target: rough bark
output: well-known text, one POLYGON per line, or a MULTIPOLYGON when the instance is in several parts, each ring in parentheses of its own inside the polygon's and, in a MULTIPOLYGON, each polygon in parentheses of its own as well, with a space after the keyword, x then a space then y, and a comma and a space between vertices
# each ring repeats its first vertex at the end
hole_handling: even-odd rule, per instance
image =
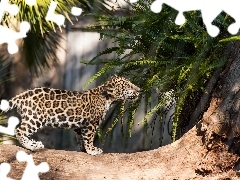
POLYGON ((233 143, 234 138, 238 138, 240 134, 240 112, 239 114, 240 102, 240 53, 239 49, 240 47, 240 43, 239 42, 232 44, 232 45, 230 58, 223 72, 221 73, 220 78, 212 96, 209 108, 204 114, 201 122, 203 127, 202 130, 206 130, 205 137, 206 141, 211 144, 210 141, 214 140, 214 135, 218 135, 222 137, 226 137, 228 140, 227 142, 231 149, 231 145, 235 145, 233 143))
MULTIPOLYGON (((129 154, 124 153, 104 154, 96 156, 92 156, 85 153, 72 151, 52 150, 45 149, 35 152, 25 151, 32 154, 36 164, 46 161, 50 166, 50 171, 40 175, 40 179, 77 179, 135 179, 228 179, 240 179, 240 174, 238 171, 240 167, 238 163, 239 159, 239 153, 240 117, 239 111, 240 105, 240 50, 239 52, 240 42, 232 44, 231 57, 225 69, 221 74, 216 86, 214 90, 208 110, 204 114, 202 120, 180 139, 169 145, 154 150, 129 154)), ((16 151, 23 150, 22 148, 12 145, 0 145, 0 163, 5 162, 10 163, 12 168, 8 176, 15 179, 20 179, 25 168, 25 164, 16 160, 16 151)))

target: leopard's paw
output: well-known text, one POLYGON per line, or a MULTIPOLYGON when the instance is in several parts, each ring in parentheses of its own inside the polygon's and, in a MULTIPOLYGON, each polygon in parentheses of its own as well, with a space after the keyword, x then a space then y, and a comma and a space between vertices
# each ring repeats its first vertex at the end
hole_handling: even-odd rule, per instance
POLYGON ((88 149, 86 150, 88 154, 93 155, 97 155, 103 153, 102 149, 95 147, 94 147, 90 150, 88 149))
POLYGON ((43 149, 44 147, 44 146, 41 141, 30 141, 30 143, 25 147, 28 149, 32 151, 35 151, 39 149, 43 149))
POLYGON ((36 144, 35 150, 39 149, 43 149, 44 147, 44 146, 41 141, 37 141, 36 144))

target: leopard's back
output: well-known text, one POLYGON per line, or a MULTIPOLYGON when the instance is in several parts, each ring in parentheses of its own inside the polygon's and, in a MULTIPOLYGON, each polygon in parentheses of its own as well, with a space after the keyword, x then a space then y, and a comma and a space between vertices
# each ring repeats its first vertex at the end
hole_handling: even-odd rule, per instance
POLYGON ((9 101, 10 107, 12 108, 16 107, 18 112, 24 120, 29 121, 33 119, 46 126, 58 127, 63 128, 72 128, 72 126, 79 126, 79 122, 81 114, 80 115, 82 103, 81 97, 82 99, 82 93, 74 91, 70 91, 50 88, 35 88, 26 91, 20 94, 9 101))

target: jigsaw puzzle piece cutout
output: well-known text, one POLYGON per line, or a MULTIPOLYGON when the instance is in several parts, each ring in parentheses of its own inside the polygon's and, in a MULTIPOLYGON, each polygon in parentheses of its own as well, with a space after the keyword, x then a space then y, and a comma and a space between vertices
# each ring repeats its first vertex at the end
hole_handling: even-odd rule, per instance
POLYGON ((135 3, 139 0, 130 0, 130 3, 135 3))
POLYGON ((15 129, 16 127, 19 123, 19 119, 17 117, 11 116, 8 120, 8 125, 7 127, 1 126, 0 127, 0 133, 8 134, 9 135, 13 135, 11 136, 15 135, 15 129))
POLYGON ((57 6, 57 2, 51 1, 50 6, 47 13, 46 18, 46 20, 55 22, 58 26, 60 26, 64 24, 65 18, 64 16, 60 14, 56 14, 54 13, 57 6))
POLYGON ((48 172, 50 168, 47 162, 43 162, 36 166, 34 163, 34 161, 32 155, 29 155, 23 151, 19 151, 16 156, 17 160, 21 162, 22 162, 26 161, 27 163, 25 170, 22 177, 22 180, 30 180, 28 179, 35 180, 40 180, 39 175, 38 177, 39 172, 44 173, 48 172))
POLYGON ((177 1, 175 0, 155 0, 151 5, 151 7, 150 7, 153 12, 157 13, 161 12, 162 8, 162 5, 165 4, 171 7, 179 12, 175 20, 175 22, 177 25, 181 25, 185 23, 186 20, 183 14, 183 13, 187 11, 200 10, 204 7, 203 4, 204 4, 203 1, 205 0, 198 0, 193 2, 192 0, 177 1))
MULTIPOLYGON (((9 29, 8 28, 1 25, 0 26, 0 44, 4 43, 8 43, 8 49, 9 53, 13 54, 14 53, 18 50, 18 48, 16 44, 14 44, 14 40, 10 37, 9 38, 8 33, 13 34, 14 34, 14 31, 9 29)), ((5 12, 7 12, 11 14, 12 15, 16 15, 18 13, 19 9, 17 5, 13 4, 9 4, 8 1, 9 0, 2 0, 0 3, 0 22, 1 22, 5 12)))
POLYGON ((80 16, 82 12, 82 9, 77 7, 72 7, 71 10, 71 14, 73 14, 75 16, 80 16))
POLYGON ((233 35, 237 34, 239 31, 239 27, 240 27, 239 23, 234 23, 230 25, 229 24, 228 31, 229 33, 233 35))
MULTIPOLYGON (((220 31, 218 27, 212 24, 212 23, 217 16, 223 11, 225 12, 233 18, 234 18, 235 22, 228 27, 228 32, 232 34, 234 34, 238 33, 240 26, 240 11, 239 9, 240 5, 240 1, 238 0, 217 0, 219 1, 198 0, 193 2, 192 0, 177 0, 179 1, 173 0, 155 0, 151 5, 151 10, 156 13, 157 13, 161 12, 163 3, 164 4, 166 4, 175 9, 179 12, 175 20, 176 25, 182 25, 186 20, 183 14, 183 13, 187 11, 191 11, 200 10, 202 14, 202 18, 207 30, 208 34, 213 37, 216 37, 219 33, 220 31)), ((136 0, 132 0, 132 2, 136 2, 136 0)))
POLYGON ((30 29, 30 24, 28 22, 24 21, 20 23, 20 30, 21 31, 17 32, 13 30, 8 28, 1 25, 0 26, 0 44, 7 43, 8 45, 8 52, 11 54, 13 54, 17 52, 18 51, 18 47, 16 43, 16 40, 23 38, 25 38, 27 33, 30 29))
MULTIPOLYGON (((2 133, 10 135, 14 135, 15 133, 15 129, 16 127, 19 123, 19 119, 17 117, 11 116, 8 120, 8 127, 5 127, 0 125, 0 133, 2 133)), ((1 100, 0 109, 3 111, 7 111, 9 108, 9 102, 6 100, 1 100)))
POLYGON ((203 9, 201 10, 203 22, 205 25, 206 29, 208 33, 211 37, 216 37, 219 33, 220 31, 218 27, 212 24, 212 23, 217 16, 221 13, 221 9, 211 9, 213 10, 207 9, 203 9))
MULTIPOLYGON (((16 43, 16 40, 26 37, 26 33, 29 31, 30 27, 29 23, 24 21, 20 23, 20 32, 17 32, 4 26, 0 25, 0 44, 7 43, 8 45, 8 52, 11 54, 13 54, 17 52, 18 51, 18 47, 16 43)), ((16 15, 18 13, 19 9, 17 5, 8 3, 8 0, 2 0, 0 3, 0 23, 2 19, 5 12, 7 12, 12 15, 16 15)))
POLYGON ((238 0, 229 0, 227 1, 221 0, 224 8, 223 11, 224 11, 229 15, 235 20, 235 23, 232 23, 228 28, 228 32, 233 35, 237 34, 239 32, 240 24, 240 1, 238 0))
POLYGON ((14 179, 7 177, 7 174, 10 172, 11 168, 10 164, 8 163, 1 163, 0 166, 0 180, 14 180, 14 179))
POLYGON ((30 6, 32 6, 36 4, 36 0, 25 0, 26 4, 30 6))
POLYGON ((9 102, 8 101, 3 99, 2 101, 1 99, 0 109, 3 111, 7 111, 9 108, 9 102))
POLYGON ((179 12, 175 20, 176 25, 181 25, 185 23, 186 20, 183 14, 184 12, 189 11, 201 10, 203 21, 206 27, 207 31, 210 36, 215 37, 219 34, 219 28, 213 25, 212 24, 213 20, 220 14, 222 10, 217 6, 215 4, 216 2, 204 0, 198 0, 193 2, 192 0, 185 0, 181 1, 171 0, 157 0, 153 2, 151 6, 151 10, 156 13, 159 13, 162 9, 162 5, 165 4, 175 9, 179 12))
POLYGON ((5 12, 7 12, 11 14, 12 15, 16 15, 18 13, 19 9, 17 5, 13 4, 9 4, 8 1, 10 0, 1 0, 0 5, 0 23, 5 12))

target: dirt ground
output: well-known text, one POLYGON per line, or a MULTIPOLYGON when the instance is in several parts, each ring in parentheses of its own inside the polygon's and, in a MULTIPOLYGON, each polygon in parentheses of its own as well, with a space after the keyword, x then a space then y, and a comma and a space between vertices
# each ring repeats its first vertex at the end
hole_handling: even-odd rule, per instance
POLYGON ((193 128, 179 140, 169 145, 154 150, 129 154, 123 153, 110 153, 93 156, 80 152, 73 151, 55 150, 45 149, 35 152, 29 151, 14 145, 0 145, 0 163, 6 162, 11 164, 11 170, 7 177, 17 179, 15 180, 21 179, 23 172, 26 166, 26 162, 18 162, 16 159, 16 153, 20 150, 22 150, 29 154, 32 154, 36 165, 42 162, 47 162, 51 168, 49 172, 40 174, 40 180, 63 180, 67 179, 74 180, 114 179, 116 180, 120 179, 124 180, 161 179, 230 179, 240 179, 239 173, 233 169, 239 157, 226 151, 224 146, 220 146, 210 151, 203 147, 201 136, 196 136, 196 128, 193 128))

